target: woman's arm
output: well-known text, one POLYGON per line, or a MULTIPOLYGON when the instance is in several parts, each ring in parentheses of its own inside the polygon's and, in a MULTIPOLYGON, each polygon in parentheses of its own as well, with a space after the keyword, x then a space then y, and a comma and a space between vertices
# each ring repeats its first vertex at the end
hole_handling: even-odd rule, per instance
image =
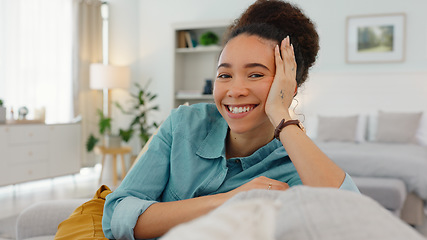
POLYGON ((134 230, 135 238, 142 238, 142 239, 159 237, 163 235, 173 227, 181 223, 187 222, 205 214, 216 208, 235 195, 240 192, 255 189, 264 189, 285 190, 290 187, 285 183, 265 177, 261 176, 229 192, 213 195, 199 197, 185 200, 170 202, 161 202, 153 204, 139 217, 134 230))
MULTIPOLYGON (((304 185, 328 187, 340 187, 344 180, 345 176, 345 172, 339 167, 322 152, 300 128, 295 125, 287 125, 280 133, 280 139, 295 167, 304 185)), ((275 51, 276 75, 270 90, 266 105, 266 112, 273 126, 277 127, 282 119, 290 120, 289 108, 295 94, 294 90, 296 86, 296 65, 293 46, 290 43, 289 36, 282 41, 280 49, 277 45, 275 51), (283 58, 280 55, 280 50, 283 58)))
POLYGON ((152 205, 139 217, 134 230, 134 236, 138 239, 148 239, 162 236, 173 227, 181 223, 187 222, 205 214, 216 208, 228 199, 225 194, 216 194, 218 195, 204 196, 185 200, 170 202, 160 202, 152 205))

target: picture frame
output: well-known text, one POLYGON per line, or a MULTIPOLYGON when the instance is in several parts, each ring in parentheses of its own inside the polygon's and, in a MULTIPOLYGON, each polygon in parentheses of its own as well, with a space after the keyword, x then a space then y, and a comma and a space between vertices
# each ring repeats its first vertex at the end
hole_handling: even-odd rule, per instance
POLYGON ((405 58, 405 33, 406 15, 403 13, 395 13, 391 14, 367 15, 351 16, 347 17, 346 26, 346 59, 347 63, 375 63, 398 62, 403 62, 405 58))

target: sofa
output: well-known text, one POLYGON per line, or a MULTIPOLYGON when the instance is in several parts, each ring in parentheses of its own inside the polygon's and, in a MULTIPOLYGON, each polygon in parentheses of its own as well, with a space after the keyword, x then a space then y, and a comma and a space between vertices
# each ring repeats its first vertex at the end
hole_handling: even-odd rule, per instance
MULTIPOLYGON (((254 190, 240 193, 228 201, 222 206, 208 214, 192 221, 178 226, 165 235, 163 239, 208 239, 212 240, 237 239, 336 239, 344 239, 348 240, 365 239, 387 240, 408 238, 409 239, 425 239, 421 235, 370 198, 362 194, 330 188, 318 188, 303 186, 298 186, 285 191, 254 190)), ((87 199, 74 199, 76 200, 48 201, 36 204, 23 211, 17 221, 17 240, 43 240, 54 239, 56 227, 62 221, 78 206, 87 199)))

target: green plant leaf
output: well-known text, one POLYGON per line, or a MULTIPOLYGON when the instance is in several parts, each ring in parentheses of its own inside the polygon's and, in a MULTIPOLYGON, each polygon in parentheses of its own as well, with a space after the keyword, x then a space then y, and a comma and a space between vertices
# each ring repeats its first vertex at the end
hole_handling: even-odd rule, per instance
POLYGON ((92 151, 99 140, 98 138, 97 138, 92 134, 91 133, 86 142, 86 148, 88 152, 91 152, 92 151))
POLYGON ((127 130, 120 129, 119 132, 119 134, 124 142, 128 142, 131 138, 134 132, 135 131, 131 128, 127 130))
POLYGON ((155 94, 149 98, 149 102, 150 101, 154 100, 157 96, 157 94, 155 94))
POLYGON ((99 132, 102 136, 105 133, 109 133, 111 130, 111 123, 112 119, 108 117, 104 116, 103 112, 102 111, 98 109, 98 114, 100 119, 99 120, 98 124, 99 130, 99 132))

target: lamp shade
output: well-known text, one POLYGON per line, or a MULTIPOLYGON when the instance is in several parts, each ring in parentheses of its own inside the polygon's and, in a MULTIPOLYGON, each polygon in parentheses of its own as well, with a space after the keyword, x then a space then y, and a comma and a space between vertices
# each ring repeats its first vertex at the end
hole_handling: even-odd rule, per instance
POLYGON ((115 88, 125 88, 125 89, 129 87, 130 79, 130 71, 129 67, 121 66, 116 66, 101 64, 90 64, 90 89, 102 89, 106 88, 110 89, 115 88))

